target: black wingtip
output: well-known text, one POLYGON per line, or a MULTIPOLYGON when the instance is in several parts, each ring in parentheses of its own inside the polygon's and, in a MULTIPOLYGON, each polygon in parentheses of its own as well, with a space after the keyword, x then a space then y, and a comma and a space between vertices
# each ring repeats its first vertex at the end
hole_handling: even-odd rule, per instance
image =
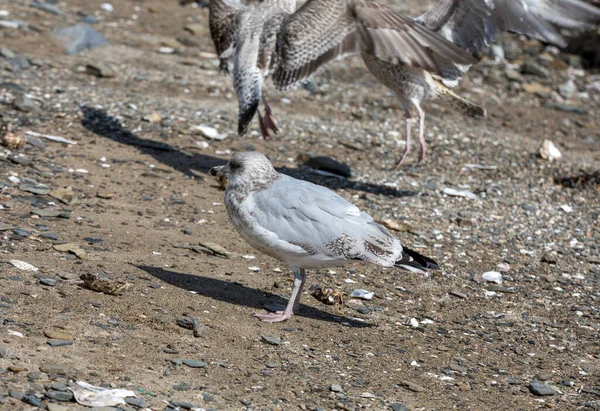
POLYGON ((248 106, 239 108, 238 125, 238 134, 240 137, 245 135, 248 131, 249 126, 257 111, 258 111, 259 101, 257 98, 256 102, 251 102, 248 106))
POLYGON ((417 269, 440 270, 438 263, 432 259, 421 254, 409 248, 403 247, 402 255, 402 259, 396 262, 395 266, 405 266, 412 267, 417 269))

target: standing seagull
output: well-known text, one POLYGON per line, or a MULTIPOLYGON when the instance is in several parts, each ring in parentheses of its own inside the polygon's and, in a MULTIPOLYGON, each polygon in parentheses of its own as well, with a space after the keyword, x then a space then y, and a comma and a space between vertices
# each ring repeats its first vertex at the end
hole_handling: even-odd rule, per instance
POLYGON ((373 221, 372 217, 327 188, 278 173, 263 154, 256 152, 245 152, 234 155, 225 166, 212 167, 211 175, 226 174, 229 178, 225 194, 225 202, 230 219, 239 233, 251 245, 262 252, 288 264, 294 273, 294 284, 291 297, 284 311, 268 314, 255 314, 260 320, 271 322, 283 321, 298 313, 300 297, 306 278, 305 269, 330 267, 343 265, 351 261, 364 261, 386 267, 399 266, 411 271, 422 272, 427 268, 439 269, 438 265, 432 260, 402 246, 400 242, 383 227, 373 221))
MULTIPOLYGON (((297 84, 309 76, 322 65, 343 54, 357 52, 393 67, 404 66, 425 70, 443 79, 450 75, 452 79, 456 78, 455 66, 469 65, 476 61, 469 53, 414 21, 373 0, 309 0, 295 13, 296 0, 266 0, 256 6, 245 6, 234 0, 211 0, 209 14, 211 34, 223 66, 233 57, 234 86, 238 96, 239 113, 238 118, 238 134, 244 135, 259 106, 263 79, 273 73, 276 86, 286 88, 297 84)), ((263 136, 268 137, 271 130, 277 132, 277 127, 266 99, 262 96, 266 111, 264 118, 259 114, 259 124, 263 136)))
MULTIPOLYGON (((600 24, 600 9, 578 0, 440 0, 428 12, 417 18, 416 22, 473 54, 481 52, 503 32, 508 31, 526 35, 564 48, 567 43, 552 24, 570 28, 600 24)), ((423 99, 440 97, 456 109, 472 117, 483 117, 487 114, 484 109, 456 95, 448 87, 456 86, 460 77, 468 71, 472 63, 457 61, 433 71, 425 67, 381 58, 377 53, 368 53, 363 50, 359 50, 368 69, 381 83, 395 92, 404 108, 406 120, 406 146, 403 156, 397 163, 397 167, 401 165, 411 150, 411 128, 413 120, 410 113, 412 106, 417 110, 419 122, 419 163, 425 158, 424 120, 425 114, 420 104, 423 99)), ((344 38, 337 32, 335 37, 326 32, 332 28, 340 28, 340 16, 322 12, 319 2, 309 1, 285 21, 278 36, 277 53, 281 60, 272 78, 277 89, 288 90, 307 80, 320 66, 336 57, 355 50, 339 39, 344 38)), ((389 35, 388 43, 393 42, 398 48, 405 44, 403 40, 389 35)))

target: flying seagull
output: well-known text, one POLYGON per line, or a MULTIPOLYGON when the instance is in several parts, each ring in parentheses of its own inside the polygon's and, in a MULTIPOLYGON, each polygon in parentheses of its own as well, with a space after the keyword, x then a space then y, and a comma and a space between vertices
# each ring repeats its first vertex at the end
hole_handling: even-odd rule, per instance
MULTIPOLYGON (((431 32, 438 34, 471 54, 480 53, 505 30, 523 34, 563 48, 567 43, 555 27, 577 28, 600 24, 600 10, 579 0, 440 0, 428 11, 413 21, 371 0, 308 0, 297 12, 291 13, 296 3, 292 0, 266 0, 251 12, 234 0, 211 0, 211 8, 228 11, 211 12, 211 21, 221 21, 221 31, 210 29, 223 65, 228 59, 251 55, 240 68, 237 86, 240 108, 239 133, 244 134, 260 102, 262 81, 270 73, 277 89, 284 90, 294 88, 307 80, 329 61, 350 53, 360 53, 367 67, 380 82, 395 92, 404 108, 406 123, 406 147, 397 167, 401 165, 411 151, 411 130, 414 120, 410 111, 414 106, 419 122, 419 164, 426 156, 424 112, 420 105, 423 99, 441 98, 454 108, 472 117, 486 117, 485 109, 462 98, 450 90, 477 60, 448 47, 436 37, 431 37, 431 32), (263 16, 247 20, 235 18, 246 12, 263 16), (241 34, 239 45, 250 53, 236 49, 235 34, 241 34), (250 20, 254 23, 248 31, 242 28, 250 20), (272 10, 284 8, 288 11, 282 14, 272 10), (261 7, 271 12, 258 12, 261 7)), ((265 118, 259 115, 260 131, 266 136, 277 127, 265 97, 265 118)))
POLYGON ((226 174, 229 178, 225 194, 225 202, 230 220, 243 238, 256 249, 289 265, 294 274, 294 284, 291 297, 285 309, 274 313, 254 315, 262 320, 270 322, 283 321, 298 313, 300 297, 306 280, 306 269, 340 266, 352 261, 363 261, 386 267, 401 267, 414 272, 422 272, 427 269, 440 269, 435 261, 405 247, 382 226, 374 222, 372 217, 327 188, 278 173, 263 154, 256 152, 243 152, 233 156, 226 165, 211 168, 211 175, 226 174))
POLYGON ((238 97, 238 135, 246 134, 249 124, 257 112, 261 99, 265 107, 265 116, 259 115, 259 123, 262 136, 268 137, 271 131, 277 132, 277 125, 262 90, 264 79, 272 74, 276 86, 283 89, 291 87, 306 79, 325 63, 344 54, 357 52, 393 67, 402 66, 418 68, 444 78, 449 74, 454 78, 455 65, 473 64, 476 60, 467 52, 410 18, 397 13, 374 0, 309 0, 296 12, 296 0, 266 0, 255 6, 245 6, 237 0, 211 0, 209 7, 209 18, 212 37, 223 69, 233 62, 234 87, 238 97), (451 73, 445 73, 448 67, 451 73))

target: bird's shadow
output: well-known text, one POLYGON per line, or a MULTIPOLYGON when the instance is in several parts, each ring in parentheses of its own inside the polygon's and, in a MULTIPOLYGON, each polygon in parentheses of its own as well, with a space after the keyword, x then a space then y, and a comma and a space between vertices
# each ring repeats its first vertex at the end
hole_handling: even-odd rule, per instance
MULTIPOLYGON (((137 265, 135 266, 141 270, 166 283, 198 294, 203 296, 228 303, 254 308, 260 310, 267 304, 281 304, 285 305, 288 301, 277 295, 248 287, 233 281, 228 281, 197 275, 176 272, 157 267, 137 265)), ((366 323, 342 316, 339 316, 302 304, 298 316, 335 323, 346 323, 353 327, 361 328, 375 326, 372 324, 366 323)))
MULTIPOLYGON (((227 160, 203 154, 188 154, 165 142, 142 138, 123 127, 118 119, 109 115, 105 111, 87 106, 82 106, 83 117, 81 123, 83 127, 95 134, 109 139, 121 144, 126 144, 137 148, 140 152, 151 156, 157 161, 187 175, 195 174, 192 171, 208 174, 210 168, 225 164, 227 160)), ((308 167, 291 168, 283 167, 277 170, 292 177, 322 185, 334 190, 341 189, 348 189, 377 194, 381 194, 393 197, 403 197, 419 195, 418 191, 399 190, 395 188, 381 185, 353 181, 343 178, 328 177, 318 174, 308 167)))

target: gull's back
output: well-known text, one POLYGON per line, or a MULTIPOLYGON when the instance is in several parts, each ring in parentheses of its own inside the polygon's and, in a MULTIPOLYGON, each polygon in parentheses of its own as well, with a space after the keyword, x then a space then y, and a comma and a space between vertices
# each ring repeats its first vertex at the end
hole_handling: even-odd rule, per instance
POLYGON ((392 266, 401 257, 402 249, 401 243, 383 227, 375 223, 371 217, 327 188, 286 176, 281 174, 268 188, 249 194, 241 204, 241 211, 248 218, 243 229, 239 231, 252 245, 264 252, 289 264, 307 268, 316 268, 338 265, 351 260, 362 260, 384 266, 392 266))

